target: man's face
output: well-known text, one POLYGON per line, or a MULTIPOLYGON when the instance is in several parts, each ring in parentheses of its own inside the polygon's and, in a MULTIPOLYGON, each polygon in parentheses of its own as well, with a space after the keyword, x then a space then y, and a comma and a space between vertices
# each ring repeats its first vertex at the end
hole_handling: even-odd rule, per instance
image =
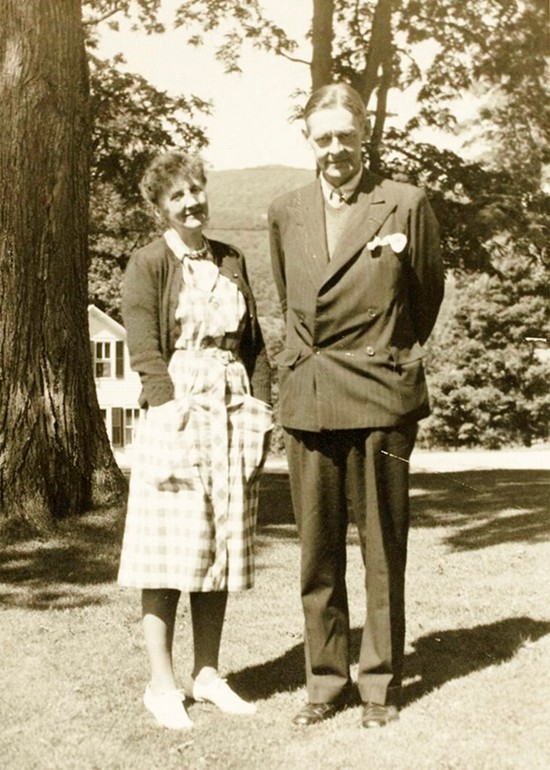
POLYGON ((362 166, 361 146, 365 133, 365 128, 353 114, 343 107, 333 107, 319 110, 311 114, 306 122, 305 135, 313 151, 318 168, 329 183, 336 187, 343 185, 357 173, 362 166))

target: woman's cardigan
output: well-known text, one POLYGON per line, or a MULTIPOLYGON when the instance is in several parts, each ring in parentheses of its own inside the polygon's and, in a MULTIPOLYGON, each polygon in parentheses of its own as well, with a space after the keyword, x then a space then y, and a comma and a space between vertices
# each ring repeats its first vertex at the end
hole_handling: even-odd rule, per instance
MULTIPOLYGON (((175 315, 182 283, 182 265, 161 237, 137 251, 131 256, 125 272, 122 297, 122 312, 132 368, 140 374, 142 389, 139 402, 142 408, 160 405, 174 398, 174 386, 168 371, 168 365, 179 336, 179 330, 175 315)), ((207 239, 219 272, 236 284, 244 296, 247 312, 243 332, 236 353, 244 365, 251 383, 252 395, 271 404, 271 373, 243 255, 238 249, 223 242, 207 239)))

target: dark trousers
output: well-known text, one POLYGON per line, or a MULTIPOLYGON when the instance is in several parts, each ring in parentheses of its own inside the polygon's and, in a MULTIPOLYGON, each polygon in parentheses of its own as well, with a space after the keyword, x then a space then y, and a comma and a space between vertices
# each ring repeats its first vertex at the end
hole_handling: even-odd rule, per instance
POLYGON ((301 591, 305 622, 306 677, 309 702, 316 703, 334 701, 350 681, 349 638, 349 616, 346 583, 346 537, 349 513, 357 525, 365 571, 366 613, 359 658, 358 687, 362 700, 383 704, 398 701, 401 686, 405 636, 404 588, 409 520, 409 461, 416 435, 416 423, 387 429, 362 429, 315 432, 288 430, 285 434, 293 505, 301 544, 301 591))

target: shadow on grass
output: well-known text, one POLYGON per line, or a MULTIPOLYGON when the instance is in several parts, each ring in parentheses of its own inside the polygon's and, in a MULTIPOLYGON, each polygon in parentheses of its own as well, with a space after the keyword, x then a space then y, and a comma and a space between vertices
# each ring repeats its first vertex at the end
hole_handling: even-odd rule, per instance
MULTIPOLYGON (((504 663, 512 659, 521 647, 550 633, 550 622, 541 621, 526 617, 506 619, 489 624, 468 628, 440 631, 419 638, 414 644, 414 650, 405 659, 405 680, 412 679, 403 689, 403 706, 407 706, 450 681, 464 677, 489 666, 504 663)), ((266 699, 280 692, 290 692, 305 686, 303 644, 292 647, 278 658, 241 670, 228 677, 238 690, 255 700, 266 699)), ((354 628, 351 633, 351 658, 353 663, 358 660, 362 628, 354 628)), ((359 704, 359 697, 356 692, 355 702, 359 704)))
POLYGON ((550 633, 550 622, 525 617, 506 619, 489 624, 472 628, 448 630, 418 638, 414 645, 414 651, 406 657, 405 668, 406 677, 417 679, 403 688, 403 705, 408 705, 451 680, 458 679, 490 666, 504 663, 512 659, 524 645, 534 642, 550 633))
POLYGON ((549 508, 550 496, 550 473, 545 471, 525 470, 483 470, 446 473, 420 473, 411 475, 412 515, 412 525, 416 527, 453 527, 458 530, 446 536, 445 543, 457 550, 477 549, 507 543, 518 542, 535 543, 547 540, 550 534, 549 508))
MULTIPOLYGON (((511 542, 537 543, 548 537, 548 502, 550 474, 542 471, 518 470, 488 470, 482 471, 443 473, 413 473, 411 479, 412 505, 412 525, 418 528, 445 527, 444 542, 456 550, 475 549, 511 542)), ((93 512, 82 517, 61 522, 58 533, 48 540, 33 539, 28 536, 13 537, 0 545, 0 603, 4 606, 16 606, 29 609, 63 609, 99 603, 105 600, 93 588, 116 580, 124 515, 122 508, 93 512)), ((274 540, 295 540, 297 536, 292 511, 288 475, 284 472, 265 472, 262 479, 258 520, 258 550, 269 547, 274 540)))
POLYGON ((94 590, 101 584, 111 583, 116 579, 124 515, 124 509, 117 508, 95 512, 60 523, 58 532, 45 541, 25 535, 14 537, 0 549, 0 604, 5 607, 11 606, 34 610, 74 608, 98 604, 104 601, 94 590))
MULTIPOLYGON (((457 528, 456 531, 446 536, 445 543, 457 550, 476 549, 512 542, 524 542, 533 543, 546 540, 550 534, 549 508, 550 494, 550 472, 535 470, 478 470, 446 473, 412 473, 411 478, 411 525, 418 528, 439 527, 457 528)), ((258 519, 260 528, 294 523, 288 478, 286 472, 264 473, 261 487, 258 519)))

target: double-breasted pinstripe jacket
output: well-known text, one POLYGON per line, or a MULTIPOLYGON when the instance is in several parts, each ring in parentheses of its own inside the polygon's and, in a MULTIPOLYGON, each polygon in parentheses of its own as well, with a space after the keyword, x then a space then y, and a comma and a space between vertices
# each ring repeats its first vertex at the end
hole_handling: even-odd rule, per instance
POLYGON ((411 185, 384 179, 365 170, 355 194, 345 229, 330 260, 327 251, 323 196, 319 180, 276 199, 269 208, 269 222, 273 273, 286 321, 285 345, 277 357, 281 422, 286 428, 313 431, 369 427, 388 427, 424 417, 430 412, 423 366, 423 347, 433 328, 443 296, 444 280, 437 221, 423 191, 411 185), (384 239, 400 232, 401 238, 384 239))

